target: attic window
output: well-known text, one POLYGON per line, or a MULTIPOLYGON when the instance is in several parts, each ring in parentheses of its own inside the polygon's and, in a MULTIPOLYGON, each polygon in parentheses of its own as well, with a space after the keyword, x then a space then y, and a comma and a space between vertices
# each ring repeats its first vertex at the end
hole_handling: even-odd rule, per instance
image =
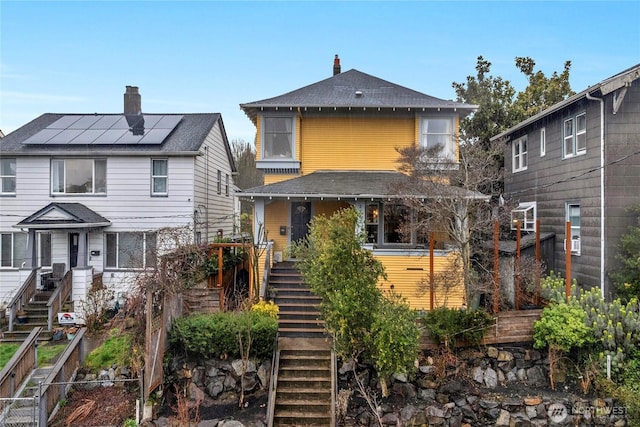
POLYGON ((519 204, 518 208, 511 211, 511 229, 516 231, 518 221, 520 224, 520 229, 524 231, 535 231, 536 215, 536 202, 528 202, 519 204))

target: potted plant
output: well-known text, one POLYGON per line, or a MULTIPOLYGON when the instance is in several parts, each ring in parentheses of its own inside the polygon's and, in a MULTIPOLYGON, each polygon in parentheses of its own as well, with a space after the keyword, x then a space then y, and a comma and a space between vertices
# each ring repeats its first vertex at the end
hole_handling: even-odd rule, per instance
POLYGON ((25 324, 26 323, 28 318, 28 314, 26 310, 22 309, 16 313, 16 316, 18 323, 23 324, 25 324))
POLYGON ((66 335, 68 340, 73 340, 73 339, 79 328, 75 326, 71 326, 73 327, 68 327, 66 330, 66 335))
POLYGON ((55 327, 52 332, 52 340, 55 341, 61 340, 65 332, 64 328, 60 327, 55 327))

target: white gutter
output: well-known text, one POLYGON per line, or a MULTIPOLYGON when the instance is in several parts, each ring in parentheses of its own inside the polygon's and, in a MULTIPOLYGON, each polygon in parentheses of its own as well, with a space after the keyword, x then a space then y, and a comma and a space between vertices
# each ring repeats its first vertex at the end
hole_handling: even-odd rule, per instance
POLYGON ((587 91, 586 95, 586 99, 593 101, 598 101, 600 104, 600 197, 601 201, 600 212, 600 249, 601 253, 600 258, 600 283, 601 297, 604 298, 605 272, 605 188, 604 184, 605 164, 605 158, 604 117, 604 99, 592 96, 587 91))

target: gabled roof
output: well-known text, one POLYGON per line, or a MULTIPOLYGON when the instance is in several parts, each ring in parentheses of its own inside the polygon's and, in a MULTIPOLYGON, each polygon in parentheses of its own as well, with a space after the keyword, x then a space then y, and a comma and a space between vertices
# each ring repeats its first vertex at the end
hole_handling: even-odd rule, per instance
MULTIPOLYGON (((428 198, 429 194, 410 195, 404 194, 399 194, 396 188, 407 181, 407 176, 399 172, 393 171, 317 171, 306 175, 275 183, 243 190, 237 194, 241 197, 254 198, 280 198, 284 197, 297 198, 322 198, 333 199, 338 198, 353 199, 357 198, 384 199, 414 197, 428 198)), ((431 183, 440 188, 449 187, 447 193, 455 197, 485 199, 489 197, 480 193, 469 191, 460 188, 431 183)))
MULTIPOLYGON (((151 144, 141 143, 134 143, 128 144, 105 138, 108 134, 105 133, 98 143, 77 143, 72 140, 66 141, 61 138, 59 143, 36 142, 41 140, 36 135, 66 118, 71 120, 78 119, 77 123, 88 123, 85 131, 91 128, 91 118, 98 118, 115 121, 128 119, 125 114, 67 114, 47 113, 40 116, 11 133, 0 139, 0 155, 12 154, 31 155, 46 155, 86 153, 89 149, 92 155, 148 155, 152 154, 171 155, 197 155, 208 134, 216 123, 220 124, 227 152, 234 171, 235 167, 220 113, 190 114, 173 114, 143 115, 148 118, 160 116, 177 122, 170 132, 162 137, 160 141, 151 144)), ((100 129, 95 132, 109 132, 104 129, 100 129)))
POLYGON ((353 69, 326 79, 279 96, 258 101, 243 104, 239 105, 254 122, 257 112, 261 109, 287 108, 285 109, 334 107, 339 108, 423 109, 438 109, 459 110, 464 115, 474 111, 478 106, 438 98, 424 94, 353 69))
POLYGON ((59 203, 53 202, 13 226, 17 228, 47 229, 58 228, 62 229, 75 228, 87 228, 106 227, 112 224, 110 221, 99 214, 80 203, 59 203))
POLYGON ((632 82, 640 78, 640 63, 632 67, 617 74, 572 96, 525 120, 499 134, 492 137, 491 140, 496 140, 504 137, 537 121, 542 118, 560 110, 590 95, 593 96, 597 94, 603 96, 622 88, 630 86, 632 82))

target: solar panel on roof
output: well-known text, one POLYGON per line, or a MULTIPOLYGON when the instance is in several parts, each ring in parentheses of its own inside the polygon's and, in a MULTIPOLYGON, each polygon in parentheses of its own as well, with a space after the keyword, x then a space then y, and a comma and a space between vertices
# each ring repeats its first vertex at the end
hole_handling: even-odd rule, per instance
POLYGON ((25 144, 38 144, 53 145, 80 144, 107 145, 111 144, 126 145, 146 144, 155 145, 162 144, 168 135, 172 132, 184 116, 178 115, 144 115, 140 116, 102 115, 92 114, 94 115, 65 115, 23 142, 25 144))

